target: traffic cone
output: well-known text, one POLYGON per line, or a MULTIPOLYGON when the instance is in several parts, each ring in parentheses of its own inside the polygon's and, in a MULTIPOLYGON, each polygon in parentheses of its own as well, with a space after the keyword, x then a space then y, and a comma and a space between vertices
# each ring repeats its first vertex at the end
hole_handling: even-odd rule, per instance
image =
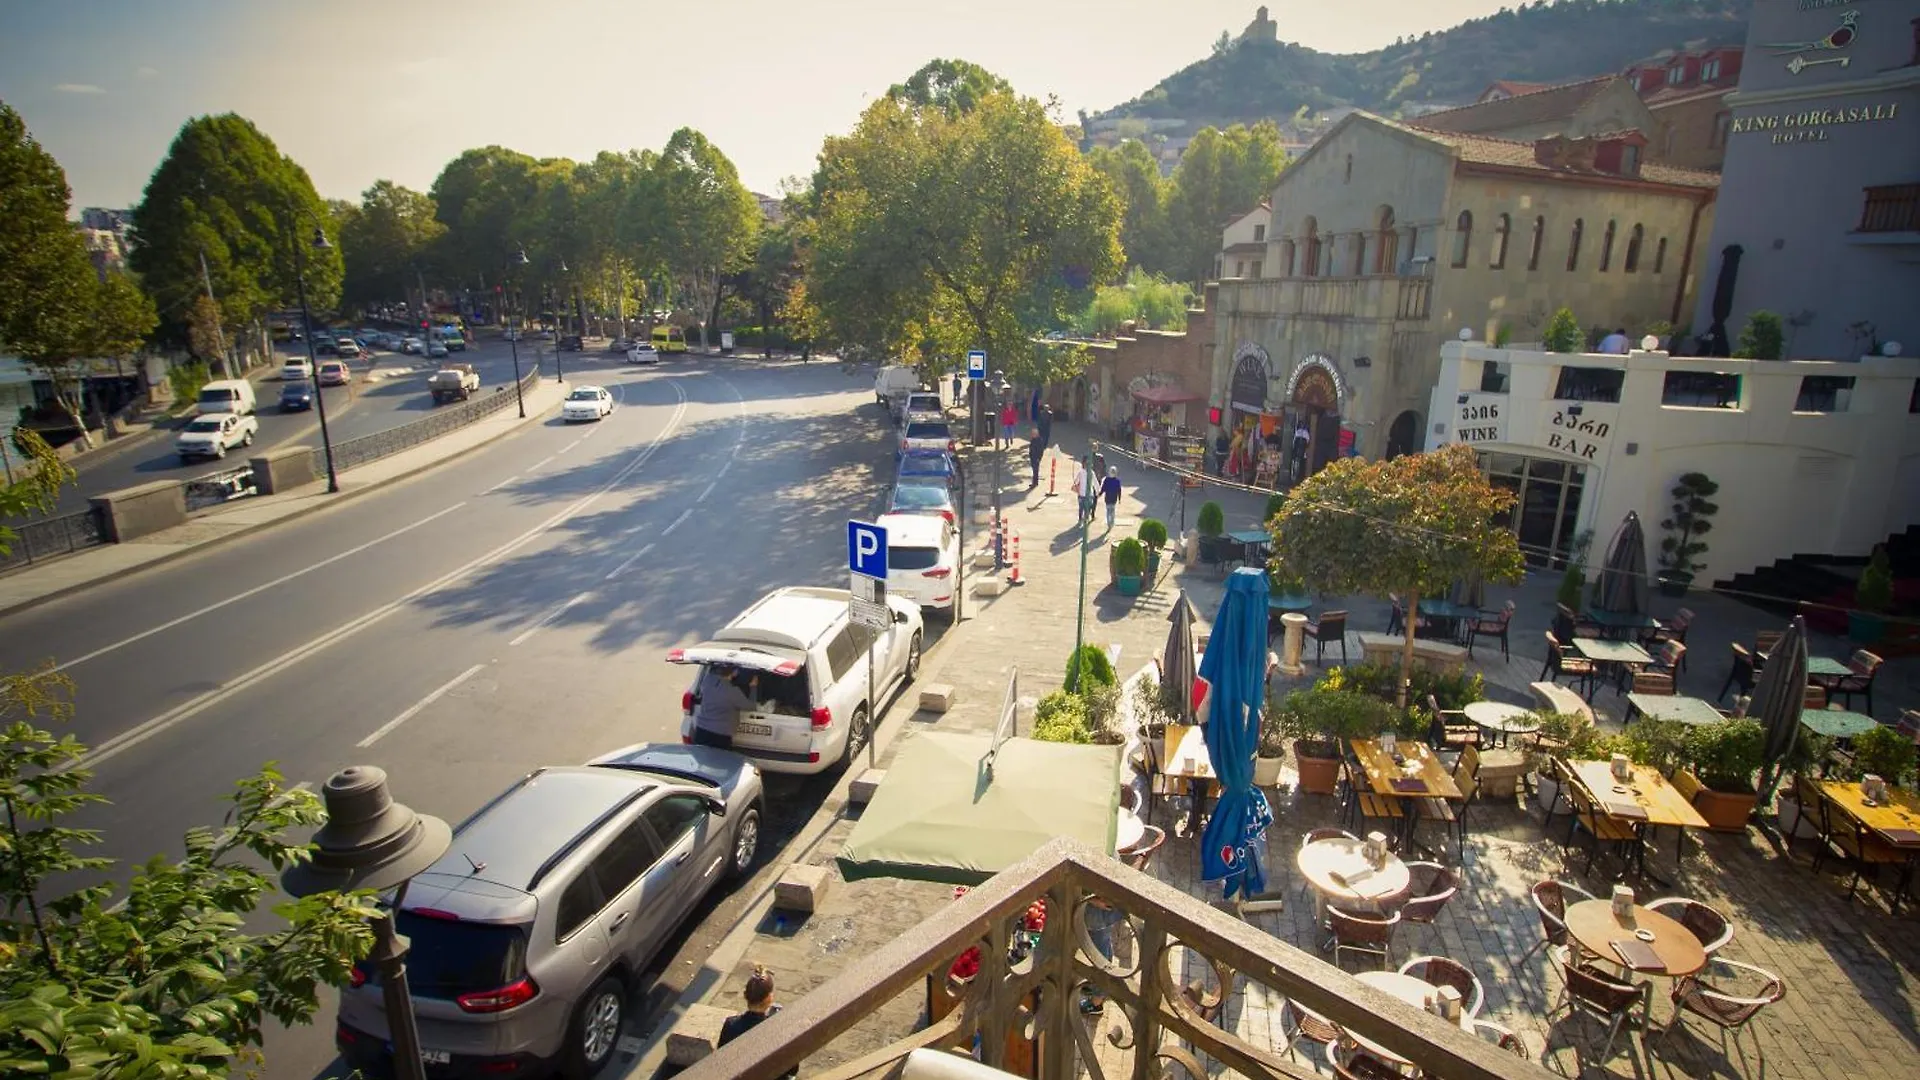
POLYGON ((1058 457, 1049 453, 1048 498, 1056 495, 1056 488, 1058 457))
POLYGON ((1009 529, 1010 551, 1010 566, 1008 578, 1009 585, 1019 585, 1024 584, 1020 568, 1020 533, 1018 529, 1009 529))

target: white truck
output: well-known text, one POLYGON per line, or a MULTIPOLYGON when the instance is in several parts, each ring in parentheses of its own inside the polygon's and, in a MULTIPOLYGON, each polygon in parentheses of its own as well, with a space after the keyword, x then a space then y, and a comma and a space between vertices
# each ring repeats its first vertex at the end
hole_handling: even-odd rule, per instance
POLYGON ((435 405, 453 401, 465 401, 480 389, 480 378, 471 364, 446 364, 429 378, 429 386, 435 405))

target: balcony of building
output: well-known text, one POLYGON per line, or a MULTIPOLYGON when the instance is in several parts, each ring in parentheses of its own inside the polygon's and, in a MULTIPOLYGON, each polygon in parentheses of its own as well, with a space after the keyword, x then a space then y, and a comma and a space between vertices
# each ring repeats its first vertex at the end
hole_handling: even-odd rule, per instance
POLYGON ((1850 238, 1856 244, 1920 245, 1920 182, 1864 187, 1861 220, 1850 238))
POLYGON ((1222 312, 1243 317, 1304 317, 1390 321, 1426 321, 1430 315, 1433 279, 1422 276, 1375 275, 1350 277, 1294 277, 1222 282, 1221 295, 1222 312))

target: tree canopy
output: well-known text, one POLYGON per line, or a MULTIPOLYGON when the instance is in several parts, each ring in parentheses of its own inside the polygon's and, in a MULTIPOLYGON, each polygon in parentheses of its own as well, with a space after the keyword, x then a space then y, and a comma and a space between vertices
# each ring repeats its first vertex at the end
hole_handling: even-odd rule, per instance
POLYGON ((369 305, 407 296, 432 257, 435 245, 448 230, 436 215, 436 205, 430 196, 382 179, 363 192, 361 203, 336 210, 344 265, 342 301, 350 305, 369 305))
POLYGON ((1167 212, 1170 247, 1166 257, 1168 274, 1179 280, 1198 281, 1210 277, 1221 246, 1222 230, 1228 222, 1254 208, 1273 188, 1287 160, 1280 146, 1278 129, 1271 120, 1263 120, 1251 126, 1235 125, 1223 132, 1210 128, 1202 129, 1185 149, 1168 186, 1167 212))

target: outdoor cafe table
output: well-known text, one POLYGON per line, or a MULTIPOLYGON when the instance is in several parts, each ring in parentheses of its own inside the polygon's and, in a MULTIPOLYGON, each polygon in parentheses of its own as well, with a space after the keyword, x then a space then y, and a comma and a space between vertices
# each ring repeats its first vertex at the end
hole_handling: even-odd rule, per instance
POLYGON ((1314 604, 1312 597, 1302 594, 1287 595, 1283 594, 1270 594, 1268 600, 1270 610, 1284 613, 1291 612, 1303 612, 1309 610, 1314 604))
MULTIPOLYGON (((1356 979, 1386 993, 1415 1008, 1426 1011, 1428 1002, 1437 995, 1439 988, 1415 976, 1389 971, 1366 971, 1355 975, 1356 979)), ((1386 1061, 1403 1065, 1411 1065, 1410 1061, 1372 1042, 1350 1027, 1347 1032, 1362 1048, 1386 1061)), ((1463 1005, 1458 1023, 1464 1031, 1472 1031, 1473 1020, 1463 1005)))
POLYGON ((1668 721, 1675 721, 1689 725, 1703 725, 1717 723, 1725 719, 1713 703, 1695 697, 1641 693, 1628 693, 1627 697, 1630 707, 1629 716, 1635 711, 1647 718, 1668 721))
POLYGON ((1822 656, 1808 656, 1808 681, 1812 684, 1830 689, 1845 677, 1855 674, 1852 668, 1845 662, 1822 656))
POLYGON ((1376 911, 1380 900, 1405 893, 1411 886, 1410 870, 1399 857, 1389 851, 1382 866, 1376 867, 1364 857, 1364 840, 1336 837, 1303 845, 1297 856, 1297 865, 1302 877, 1315 890, 1318 911, 1330 903, 1343 909, 1363 913, 1376 911))
POLYGON ((1397 747, 1406 765, 1397 764, 1378 740, 1354 739, 1351 745, 1373 792, 1379 796, 1400 800, 1403 808, 1403 836, 1413 838, 1424 799, 1443 799, 1457 803, 1463 801, 1464 796, 1435 752, 1418 740, 1399 740, 1397 747))
MULTIPOLYGON (((1574 760, 1567 763, 1579 781, 1595 799, 1601 811, 1616 822, 1633 828, 1663 826, 1681 829, 1707 829, 1708 823, 1691 804, 1655 767, 1633 764, 1628 782, 1624 785, 1614 778, 1609 760, 1574 760), (1625 811, 1628 804, 1637 807, 1638 811, 1625 811)), ((1637 859, 1642 875, 1659 880, 1645 867, 1644 842, 1637 859)), ((1681 844, 1676 843, 1675 864, 1679 865, 1681 844)))
POLYGON ((1814 784, 1824 798, 1894 847, 1908 853, 1910 859, 1920 854, 1920 795, 1904 789, 1889 789, 1889 802, 1867 804, 1862 784, 1822 780, 1814 784))
POLYGON ((1448 624, 1449 637, 1458 637, 1458 624, 1463 620, 1477 618, 1482 610, 1474 605, 1457 603, 1444 598, 1421 599, 1417 605, 1418 612, 1428 618, 1448 624))
POLYGON ((1160 763, 1160 772, 1169 778, 1185 780, 1190 783, 1192 800, 1189 820, 1189 833, 1197 827, 1203 814, 1203 803, 1207 790, 1214 778, 1202 725, 1167 724, 1165 746, 1165 760, 1160 763))
POLYGON ((1573 649, 1582 656, 1599 664, 1612 666, 1620 673, 1626 673, 1635 668, 1652 664, 1653 657, 1637 644, 1627 641, 1576 637, 1572 643, 1573 649))
POLYGON ((1624 968, 1627 964, 1612 947, 1612 942, 1636 940, 1636 930, 1650 931, 1653 940, 1647 943, 1662 965, 1659 969, 1637 968, 1632 970, 1678 978, 1697 973, 1706 966, 1707 958, 1701 942, 1680 923, 1636 903, 1625 920, 1614 915, 1610 898, 1581 901, 1566 908, 1564 918, 1568 934, 1584 951, 1605 961, 1624 968))
POLYGON ((1585 617, 1599 628, 1604 636, 1625 638, 1635 636, 1635 631, 1650 630, 1660 627, 1658 620, 1649 615, 1642 613, 1608 611, 1604 609, 1590 608, 1584 613, 1585 617))
POLYGON ((1227 538, 1242 546, 1243 552, 1242 561, 1247 564, 1261 558, 1262 552, 1255 549, 1264 549, 1271 541, 1271 535, 1265 530, 1241 530, 1227 533, 1227 538))
POLYGON ((1539 730, 1539 722, 1532 717, 1532 710, 1527 707, 1492 701, 1477 701, 1466 705, 1463 711, 1468 720, 1490 735, 1497 735, 1503 745, 1509 735, 1532 733, 1539 730))
POLYGON ((1880 725, 1872 717, 1856 712, 1837 709, 1809 709, 1802 709, 1800 721, 1803 726, 1821 735, 1845 739, 1859 735, 1880 725))

